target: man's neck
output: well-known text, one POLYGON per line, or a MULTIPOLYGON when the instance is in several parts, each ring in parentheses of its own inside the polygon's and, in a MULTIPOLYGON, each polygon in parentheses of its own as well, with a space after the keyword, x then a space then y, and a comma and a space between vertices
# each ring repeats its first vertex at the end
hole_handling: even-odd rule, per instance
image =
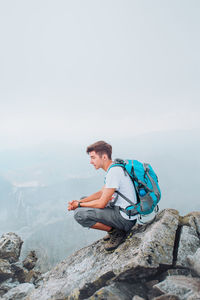
POLYGON ((110 160, 106 162, 104 168, 103 166, 104 171, 107 171, 110 166, 113 162, 114 161, 110 160))

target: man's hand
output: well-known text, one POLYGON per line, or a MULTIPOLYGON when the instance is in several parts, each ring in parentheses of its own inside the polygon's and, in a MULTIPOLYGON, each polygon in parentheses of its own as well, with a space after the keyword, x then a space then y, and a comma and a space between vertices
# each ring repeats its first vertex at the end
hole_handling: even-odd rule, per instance
POLYGON ((68 211, 73 210, 75 210, 78 206, 79 201, 75 200, 74 200, 68 203, 68 211))

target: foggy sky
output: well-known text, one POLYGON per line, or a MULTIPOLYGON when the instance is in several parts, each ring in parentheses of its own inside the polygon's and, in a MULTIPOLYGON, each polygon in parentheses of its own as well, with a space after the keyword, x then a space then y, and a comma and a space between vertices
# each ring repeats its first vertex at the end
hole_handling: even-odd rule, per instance
POLYGON ((151 0, 114 1, 108 0, 75 0, 71 1, 63 0, 31 0, 6 1, 0 0, 0 149, 12 148, 51 141, 76 141, 119 138, 123 135, 129 136, 156 131, 199 128, 200 92, 200 43, 199 39, 200 29, 200 2, 196 0, 151 0))

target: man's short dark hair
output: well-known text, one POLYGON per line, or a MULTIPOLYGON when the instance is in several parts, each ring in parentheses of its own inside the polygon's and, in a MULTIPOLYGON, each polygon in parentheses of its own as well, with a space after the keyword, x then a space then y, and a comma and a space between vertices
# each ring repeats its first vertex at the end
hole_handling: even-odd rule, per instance
POLYGON ((93 151, 94 151, 100 156, 104 155, 102 154, 107 154, 108 158, 111 159, 112 155, 112 146, 104 141, 99 141, 87 147, 86 151, 88 154, 93 151))

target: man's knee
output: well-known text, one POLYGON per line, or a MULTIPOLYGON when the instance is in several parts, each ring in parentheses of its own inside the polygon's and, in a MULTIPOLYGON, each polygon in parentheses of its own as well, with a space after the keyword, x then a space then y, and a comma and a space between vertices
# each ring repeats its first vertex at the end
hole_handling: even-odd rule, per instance
POLYGON ((76 221, 80 224, 85 227, 89 227, 86 225, 88 217, 87 211, 81 208, 77 208, 74 212, 74 217, 76 221))
POLYGON ((90 227, 92 226, 97 222, 91 219, 93 219, 91 215, 92 212, 91 212, 86 209, 86 210, 83 208, 77 208, 74 212, 74 217, 77 222, 84 227, 90 227))
POLYGON ((77 208, 74 212, 74 217, 77 222, 80 223, 84 220, 85 216, 86 215, 82 212, 84 211, 80 209, 82 208, 77 208))

